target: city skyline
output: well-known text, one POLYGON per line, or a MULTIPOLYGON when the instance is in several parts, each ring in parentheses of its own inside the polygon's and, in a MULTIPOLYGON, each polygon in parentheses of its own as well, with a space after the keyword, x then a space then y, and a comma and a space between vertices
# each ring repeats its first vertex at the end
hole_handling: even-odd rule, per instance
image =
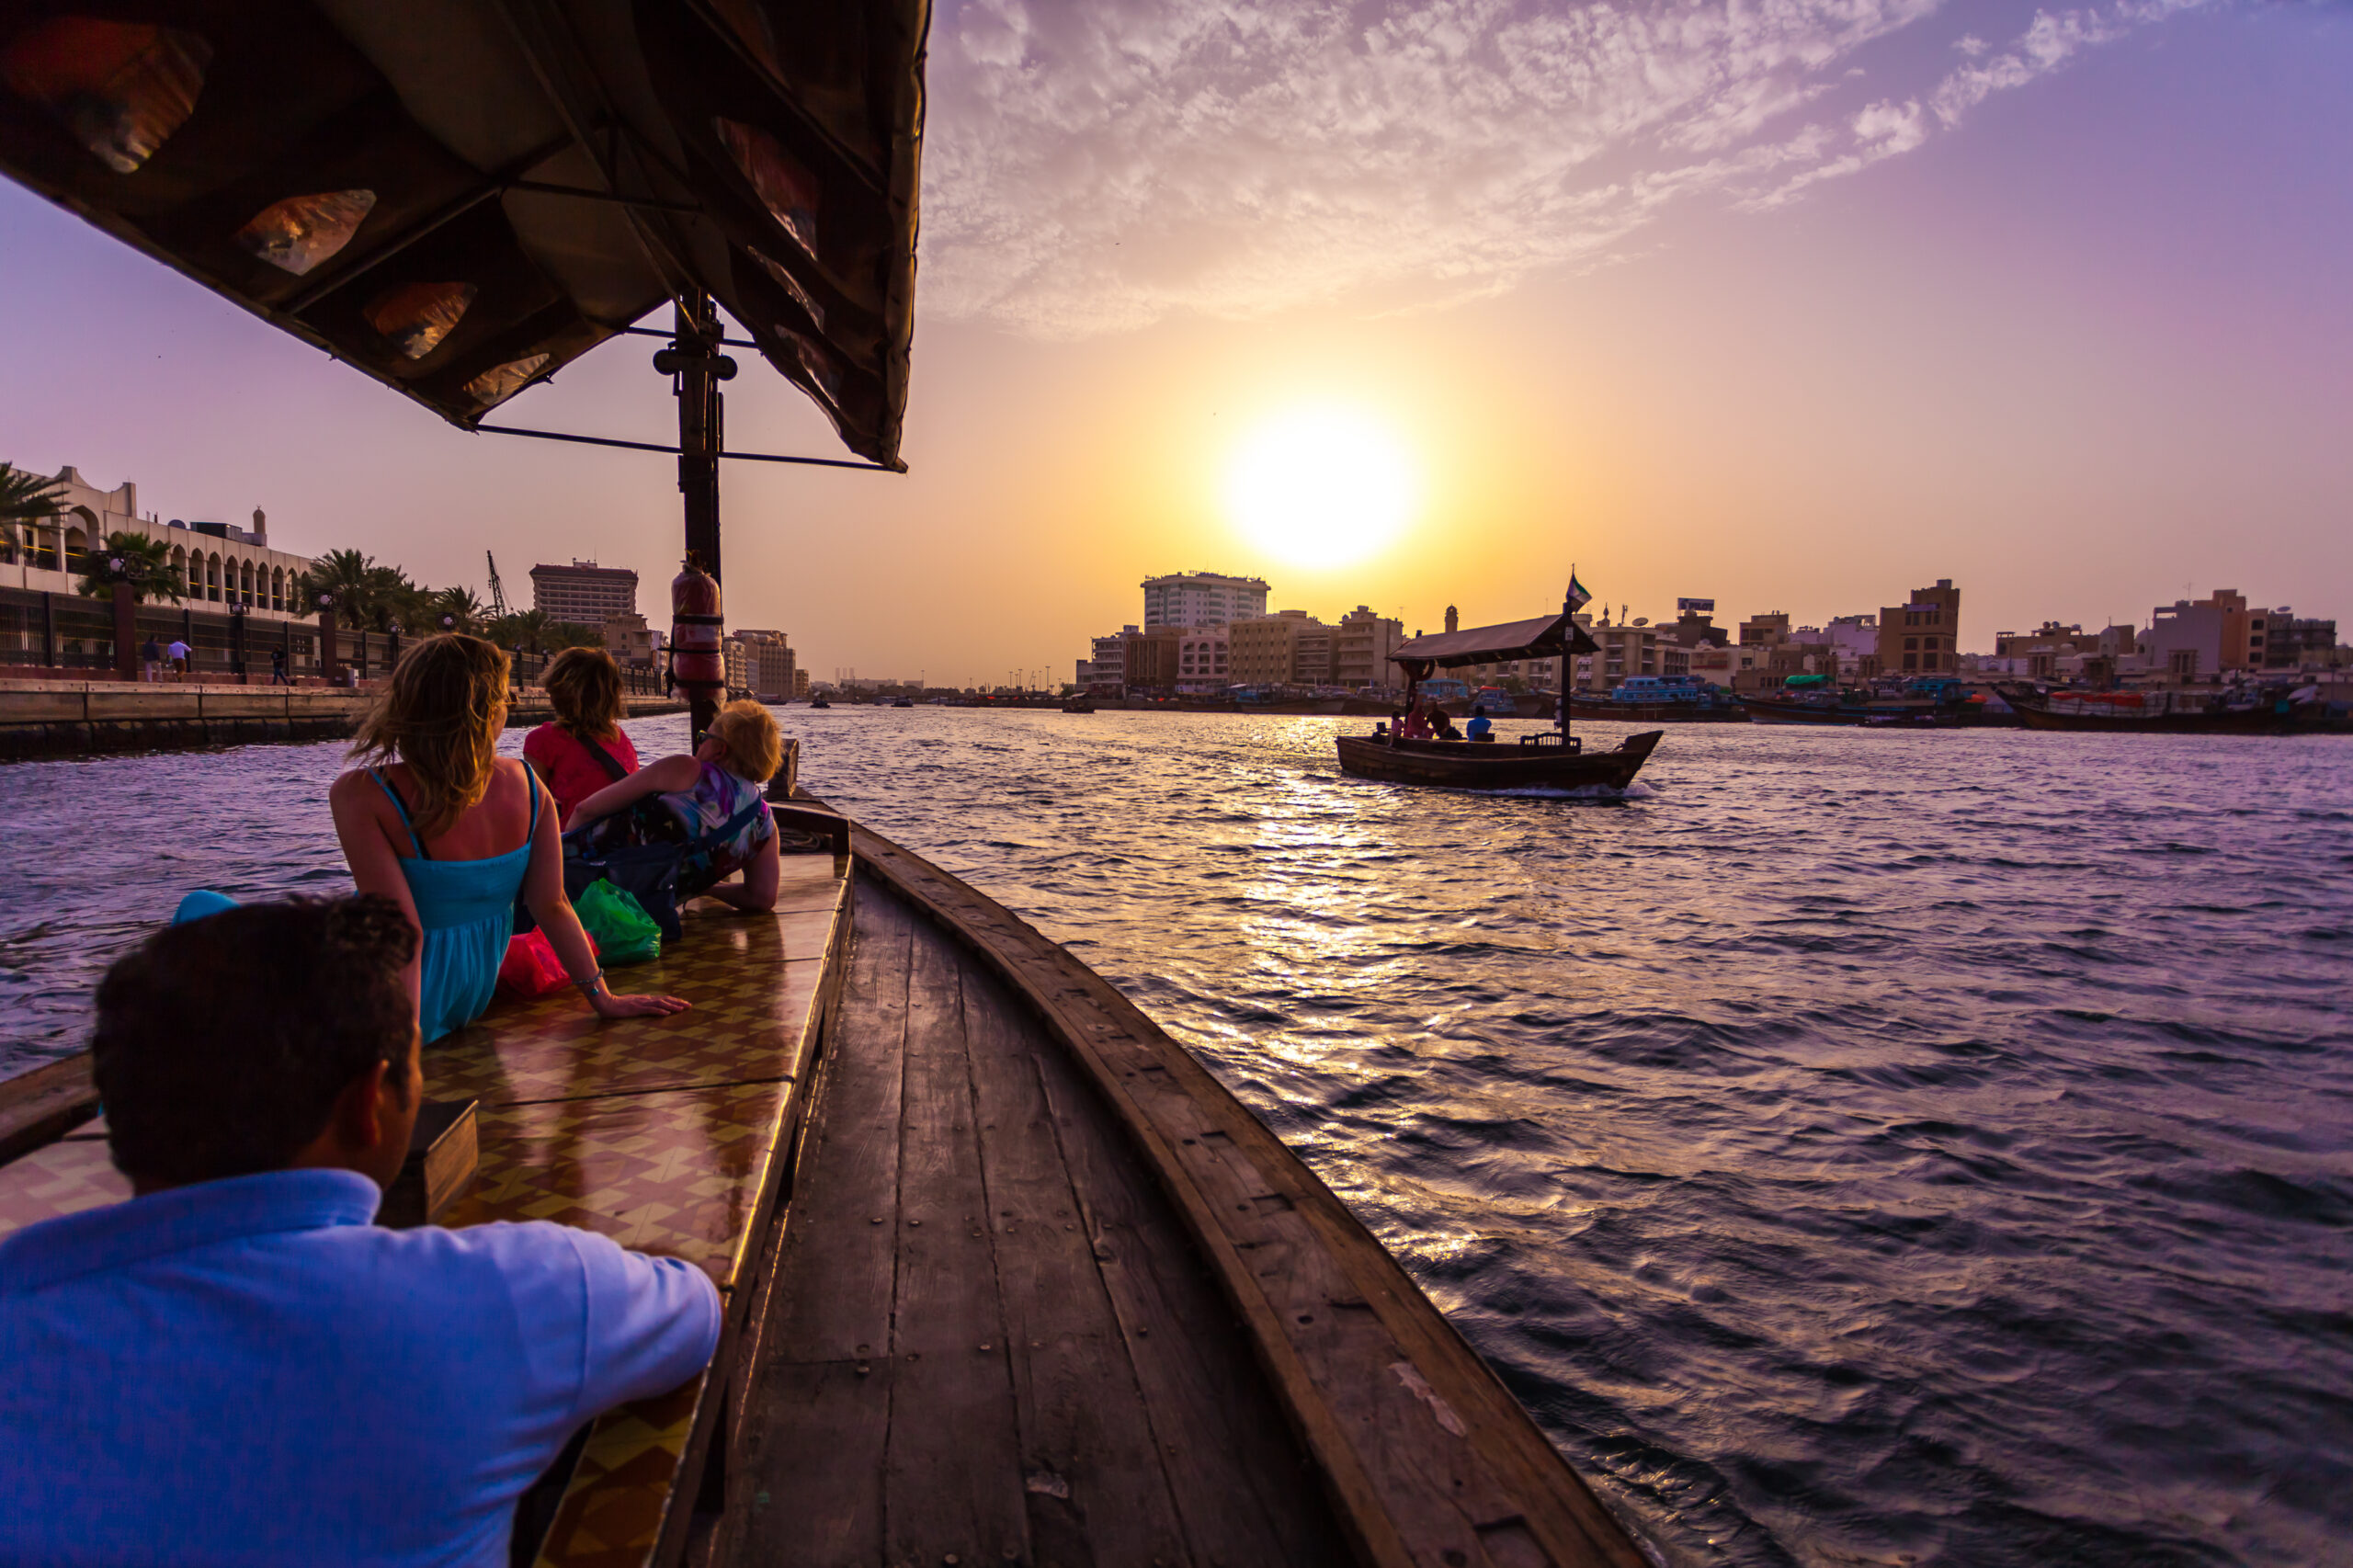
MULTIPOLYGON (((1574 563, 1599 597, 1653 614, 1694 593, 1817 624, 1942 574, 1971 585, 1970 643, 2052 619, 2102 624, 2231 584, 2259 602, 2334 616, 2353 590, 2353 446, 2342 426, 2353 310, 2333 280, 2353 237, 2353 202, 2323 152, 2353 136, 2353 21, 2326 10, 2208 6, 2082 10, 1863 8, 1842 31, 1802 8, 1761 53, 1692 29, 1675 60, 1714 86, 1548 131, 1523 113, 1552 88, 1511 87, 1513 154, 1473 143, 1458 108, 1543 17, 1475 36, 1460 74, 1423 62, 1367 109, 1438 169, 1492 163, 1503 194, 1449 219, 1461 256, 1431 252, 1436 174, 1396 176, 1409 243, 1389 262, 1368 252, 1342 142, 1281 153, 1265 209, 1217 205, 1222 142, 1139 154, 1138 179, 1176 199, 1191 237, 1126 207, 1057 228, 1087 187, 1054 150, 1130 148, 1131 128, 1063 122, 1003 92, 1007 57, 1080 81, 1094 19, 1027 19, 978 0, 939 17, 908 477, 727 466, 729 620, 789 627, 824 665, 924 666, 973 682, 1004 666, 1066 666, 1069 648, 1130 619, 1138 577, 1193 561, 1275 582, 1279 607, 1372 608, 1427 628, 1453 603, 1472 625, 1541 612, 1574 563), (1406 448, 1422 503, 1391 546, 1353 563, 1289 562, 1227 515, 1227 468, 1255 430, 1321 406, 1354 410, 1406 448), (1546 202, 1517 206, 1547 150, 1561 181, 1546 202)), ((653 621, 679 551, 675 472, 666 459, 462 435, 14 187, 0 191, 0 270, 22 373, 0 395, 0 460, 140 487, 168 517, 239 518, 261 505, 287 550, 359 549, 433 583, 481 584, 480 548, 549 562, 589 557, 638 571, 653 621)), ((507 409, 511 423, 662 440, 672 402, 638 349, 612 345, 507 409)), ((731 445, 820 456, 838 449, 815 411, 756 364, 729 387, 731 445)), ((1137 124, 1154 123, 1171 92, 1220 103, 1270 85, 1218 76, 1186 30, 1137 124)), ((1268 35, 1278 102, 1333 40, 1268 35)), ((1607 86, 1559 42, 1559 77, 1607 86)), ((1428 6, 1386 10, 1392 33, 1428 6)))

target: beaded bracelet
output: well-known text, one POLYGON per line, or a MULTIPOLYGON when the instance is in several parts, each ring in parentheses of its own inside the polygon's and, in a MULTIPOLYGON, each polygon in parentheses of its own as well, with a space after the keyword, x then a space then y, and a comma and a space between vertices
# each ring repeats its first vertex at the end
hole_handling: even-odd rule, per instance
POLYGON ((584 994, 593 1000, 600 985, 604 984, 606 977, 600 967, 593 975, 585 980, 576 980, 573 983, 579 988, 584 994))

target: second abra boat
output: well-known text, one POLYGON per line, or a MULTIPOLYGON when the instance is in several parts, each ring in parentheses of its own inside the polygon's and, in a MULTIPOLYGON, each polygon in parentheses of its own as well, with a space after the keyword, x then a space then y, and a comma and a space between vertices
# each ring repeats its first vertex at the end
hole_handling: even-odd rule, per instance
MULTIPOLYGON (((1369 736, 1340 736, 1336 743, 1340 767, 1352 776, 1391 782, 1476 790, 1627 788, 1663 736, 1657 730, 1633 734, 1608 752, 1586 753, 1569 729, 1565 708, 1557 729, 1484 742, 1405 738, 1382 727, 1369 736)), ((1570 604, 1556 615, 1412 639, 1397 646, 1390 659, 1406 672, 1408 711, 1433 671, 1530 658, 1563 657, 1597 651, 1597 646, 1572 619, 1570 604)))

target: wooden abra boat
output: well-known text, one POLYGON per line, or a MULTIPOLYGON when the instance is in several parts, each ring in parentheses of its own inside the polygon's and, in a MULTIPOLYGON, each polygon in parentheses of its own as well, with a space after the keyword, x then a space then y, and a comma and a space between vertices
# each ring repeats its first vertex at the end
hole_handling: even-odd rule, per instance
MULTIPOLYGON (((1558 1564, 1636 1568, 1644 1559, 1486 1366, 1343 1204, 1193 1057, 1078 960, 959 880, 879 835, 854 829, 854 856, 792 855, 777 914, 747 918, 705 900, 686 911, 687 937, 642 971, 643 984, 693 999, 689 1014, 601 1026, 569 995, 507 1006, 427 1055, 428 1096, 478 1100, 479 1173, 438 1222, 552 1218, 703 1265, 723 1289, 727 1324, 714 1365, 685 1387, 594 1421, 518 1507, 517 1562, 565 1565, 807 1562, 1558 1564)), ((82 1059, 1 1088, 0 1230, 129 1196, 108 1162, 82 1059)))
POLYGON ((1652 731, 1632 735, 1610 751, 1586 753, 1574 739, 1550 733, 1495 743, 1449 742, 1388 737, 1341 736, 1337 742, 1340 765, 1350 775, 1391 782, 1481 790, 1626 788, 1663 738, 1663 732, 1652 731))
MULTIPOLYGON (((1381 727, 1371 736, 1340 736, 1336 742, 1339 765, 1349 775, 1390 782, 1478 790, 1626 788, 1663 737, 1661 732, 1638 733, 1609 752, 1587 754, 1569 730, 1569 710, 1564 704, 1557 732, 1482 743, 1406 739, 1381 727)), ((1574 655, 1598 648, 1573 619, 1574 596, 1558 615, 1411 639, 1398 646, 1390 656, 1408 676, 1407 710, 1415 703, 1420 684, 1437 670, 1528 658, 1574 655)))
MULTIPOLYGON (((833 817, 827 850, 788 858, 785 897, 767 917, 698 905, 642 984, 692 999, 692 1012, 603 1027, 569 995, 504 1009, 430 1054, 428 1094, 472 1107, 478 1172, 454 1197, 426 1183, 414 1211, 449 1225, 553 1218, 701 1265, 726 1296, 725 1331, 711 1368, 676 1392, 597 1418, 519 1506, 516 1561, 545 1563, 1114 1563, 1640 1566, 1644 1560, 1486 1367, 1341 1203, 1198 1062, 1078 960, 938 868, 833 817)), ((676 452, 690 569, 673 586, 675 674, 699 736, 722 696, 719 466, 722 458, 897 470, 912 324, 926 6, 919 0, 614 6, 526 0, 481 27, 404 29, 372 8, 267 0, 234 6, 158 0, 134 27, 48 7, 8 38, 0 171, 464 428, 676 452), (621 335, 657 336, 680 413, 676 448, 487 423, 523 391, 621 335), (739 368, 722 347, 750 348, 818 403, 858 461, 725 449, 721 387, 739 368), (634 324, 667 301, 668 331, 634 324)), ((0 1229, 120 1199, 83 1061, 0 1088, 0 1229)), ((1568 739, 1546 747, 1468 746, 1454 773, 1491 778, 1527 751, 1575 759, 1568 739)), ((1558 648, 1565 615, 1513 641, 1558 648)))

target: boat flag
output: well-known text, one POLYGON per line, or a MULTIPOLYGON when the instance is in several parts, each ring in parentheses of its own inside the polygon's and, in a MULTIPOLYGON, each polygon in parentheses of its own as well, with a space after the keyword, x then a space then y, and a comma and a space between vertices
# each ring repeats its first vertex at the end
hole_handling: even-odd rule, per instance
POLYGON ((1577 580, 1573 567, 1572 574, 1566 592, 1566 597, 1569 612, 1573 614, 1589 601, 1591 596, 1577 580))

